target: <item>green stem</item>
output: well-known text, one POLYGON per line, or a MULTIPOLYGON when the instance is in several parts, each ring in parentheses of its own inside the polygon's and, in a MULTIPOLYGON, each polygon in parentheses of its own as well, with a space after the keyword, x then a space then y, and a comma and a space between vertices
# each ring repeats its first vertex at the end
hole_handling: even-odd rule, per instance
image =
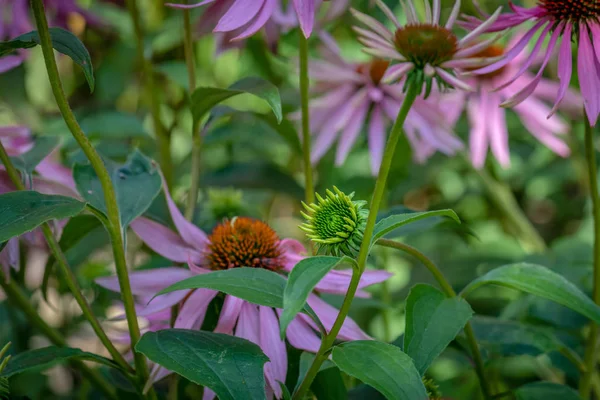
MULTIPOLYGON (((140 337, 140 332, 127 267, 124 248, 123 234, 120 224, 120 216, 115 191, 109 174, 101 158, 79 125, 70 107, 65 95, 55 59, 42 0, 32 0, 32 6, 49 79, 55 99, 67 126, 89 161, 98 177, 102 187, 107 212, 108 222, 106 228, 111 240, 116 269, 127 319, 132 346, 136 344, 140 337)), ((148 375, 148 369, 145 358, 141 353, 134 352, 134 356, 137 375, 142 382, 148 375)))
MULTIPOLYGON (((592 210, 594 225, 594 238, 593 261, 594 273, 592 298, 596 304, 600 304, 600 200, 598 186, 596 152, 593 134, 593 128, 589 125, 587 116, 585 116, 585 149, 588 171, 588 175, 590 194, 592 202, 592 210)), ((596 357, 598 330, 598 326, 592 322, 586 347, 584 364, 585 362, 586 371, 583 375, 579 387, 581 398, 587 398, 590 392, 592 376, 596 369, 596 357)))
MULTIPOLYGON (((198 198, 199 185, 201 168, 201 151, 203 139, 199 121, 194 120, 192 128, 192 133, 193 141, 192 148, 191 179, 190 190, 188 196, 188 203, 185 211, 185 215, 188 220, 192 220, 198 198)), ((194 61, 195 57, 193 45, 190 11, 186 9, 183 10, 184 24, 184 51, 188 75, 190 98, 196 87, 196 82, 195 65, 194 61)), ((187 4, 188 0, 183 3, 187 4)))
POLYGON ((419 89, 414 85, 409 85, 403 102, 387 142, 378 177, 376 183, 364 234, 358 257, 358 268, 354 269, 351 281, 338 315, 329 333, 323 337, 320 348, 301 385, 292 398, 296 400, 303 399, 318 372, 337 336, 350 309, 351 304, 356 293, 362 275, 366 267, 366 261, 371 245, 371 239, 373 234, 378 212, 384 195, 387 180, 398 141, 403 131, 403 125, 410 110, 419 93, 419 89))
MULTIPOLYGON (((26 295, 16 286, 14 282, 8 282, 6 278, 0 272, 0 285, 10 301, 23 312, 31 323, 37 328, 55 345, 61 347, 66 347, 67 343, 63 336, 56 330, 48 325, 39 315, 37 311, 28 300, 26 295)), ((118 398, 113 387, 96 371, 91 369, 80 361, 72 361, 71 363, 76 369, 80 370, 85 377, 102 391, 108 398, 117 400, 118 398)))
MULTIPOLYGON (((115 347, 107 336, 100 323, 95 316, 87 300, 82 294, 75 277, 71 269, 65 256, 55 238, 48 224, 44 223, 41 227, 43 234, 51 252, 55 258, 65 279, 68 288, 81 308, 84 316, 89 322, 98 337, 115 361, 126 371, 134 372, 133 370, 122 355, 115 347)), ((17 190, 26 190, 24 185, 18 172, 11 161, 2 143, 0 141, 0 160, 4 166, 12 182, 15 186, 17 190)))
MULTIPOLYGON (((457 297, 456 293, 443 274, 431 260, 412 246, 391 240, 385 239, 378 239, 377 244, 384 247, 393 248, 404 252, 413 256, 423 264, 433 276, 448 297, 457 297)), ((469 321, 464 329, 473 358, 481 387, 485 399, 491 399, 491 392, 485 374, 484 364, 479 347, 477 343, 475 334, 469 321)))
POLYGON ((150 110, 157 142, 159 153, 159 161, 162 172, 169 187, 171 186, 173 175, 173 165, 171 151, 171 143, 170 136, 166 132, 160 118, 160 98, 155 86, 152 64, 145 57, 144 35, 136 0, 127 0, 126 3, 134 28, 136 43, 137 59, 143 75, 143 80, 150 104, 150 110))
POLYGON ((521 242, 529 247, 531 251, 541 253, 547 250, 547 246, 544 240, 529 220, 522 210, 509 187, 493 179, 485 170, 472 168, 477 174, 488 193, 490 198, 510 222, 517 230, 521 239, 521 242))
POLYGON ((311 160, 311 142, 310 127, 309 94, 308 58, 308 39, 299 31, 300 42, 299 43, 299 56, 300 76, 299 80, 300 88, 302 123, 302 137, 305 185, 305 200, 306 204, 312 204, 314 201, 314 191, 313 174, 311 160))

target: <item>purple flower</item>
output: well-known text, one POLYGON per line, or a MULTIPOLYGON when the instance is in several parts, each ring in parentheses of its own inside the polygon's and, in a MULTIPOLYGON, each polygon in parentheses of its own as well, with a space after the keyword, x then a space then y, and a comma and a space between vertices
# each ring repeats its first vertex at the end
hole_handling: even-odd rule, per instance
MULTIPOLYGON (((389 62, 379 59, 375 59, 367 63, 352 63, 343 59, 337 45, 329 35, 321 34, 325 46, 321 49, 322 59, 311 61, 309 69, 314 91, 319 96, 311 101, 311 130, 315 135, 311 160, 316 163, 337 142, 336 165, 342 165, 359 136, 362 130, 366 125, 371 161, 371 172, 376 175, 379 169, 385 146, 387 128, 398 114, 403 97, 401 84, 387 84, 385 77, 389 70, 389 62)), ((442 111, 431 101, 418 98, 410 111, 404 126, 405 131, 418 162, 423 162, 436 151, 451 154, 462 148, 462 144, 447 126, 447 121, 442 111)))
MULTIPOLYGON (((153 327, 159 326, 157 320, 168 320, 170 307, 179 304, 181 309, 175 322, 175 328, 200 329, 208 306, 218 292, 206 289, 182 290, 159 296, 147 303, 157 292, 175 283, 192 276, 218 270, 248 266, 267 269, 281 273, 285 276, 304 256, 306 250, 300 242, 292 239, 279 239, 275 232, 264 222, 243 217, 228 220, 217 226, 209 236, 185 219, 165 189, 168 205, 177 233, 162 225, 145 218, 138 218, 131 225, 135 233, 151 248, 159 254, 177 263, 188 263, 189 269, 174 267, 130 272, 132 291, 143 306, 139 306, 138 315, 150 318, 154 323, 153 327)), ((274 394, 280 399, 282 394, 278 381, 284 382, 287 370, 287 356, 285 342, 280 339, 278 315, 282 312, 268 307, 254 305, 233 296, 226 295, 215 331, 245 338, 259 345, 271 361, 264 366, 269 399, 274 394)), ((317 325, 306 315, 298 315, 287 328, 287 339, 293 347, 316 353, 320 344, 317 325)), ((333 270, 315 287, 318 292, 342 294, 346 292, 351 276, 351 272, 333 270)), ((331 328, 339 311, 312 293, 308 301, 327 329, 331 328)), ((370 339, 353 320, 347 318, 338 337, 342 340, 370 339)), ((391 275, 384 271, 367 271, 363 276, 358 295, 364 297, 369 296, 362 288, 386 280, 391 275)), ((99 278, 96 283, 110 290, 120 291, 117 277, 99 278)), ((171 373, 156 364, 151 375, 157 380, 171 373)), ((205 399, 214 397, 213 392, 206 390, 205 399)))
MULTIPOLYGON (((502 68, 487 74, 474 75, 466 81, 477 90, 473 92, 457 92, 441 96, 441 106, 447 105, 447 111, 455 107, 457 112, 449 112, 455 122, 462 110, 466 109, 470 126, 470 148, 472 164, 477 168, 483 167, 489 147, 496 160, 504 167, 508 167, 510 163, 506 110, 500 106, 525 87, 533 77, 528 71, 525 57, 518 56, 502 68), (517 76, 516 80, 509 80, 513 76, 517 76)), ((551 101, 559 90, 559 84, 547 79, 541 79, 535 91, 521 103, 515 106, 514 110, 522 123, 533 136, 551 150, 564 158, 570 154, 570 148, 558 137, 569 132, 569 126, 558 116, 547 117, 551 109, 544 101, 551 101)), ((473 56, 478 57, 496 57, 504 54, 504 48, 499 45, 492 45, 473 56)), ((581 98, 569 90, 566 94, 568 104, 572 110, 581 107, 581 98)), ((516 43, 521 39, 518 35, 512 42, 516 43)))
POLYGON ((395 81, 405 78, 407 83, 416 84, 420 88, 426 84, 426 98, 432 87, 432 81, 435 77, 438 85, 470 91, 472 87, 457 76, 457 69, 470 68, 490 64, 491 59, 471 56, 478 51, 478 46, 487 46, 498 38, 493 38, 480 44, 472 46, 483 32, 494 22, 500 13, 500 9, 485 22, 464 37, 459 39, 451 30, 457 19, 461 2, 456 1, 450 16, 445 25, 440 24, 441 5, 439 0, 434 0, 432 8, 429 0, 425 0, 425 22, 420 22, 415 8, 411 0, 400 0, 406 15, 407 23, 402 26, 392 11, 380 0, 376 0, 377 5, 395 26, 396 30, 392 32, 381 23, 372 17, 352 9, 353 16, 367 28, 354 27, 359 36, 359 41, 367 47, 363 51, 376 57, 397 62, 388 70, 387 79, 395 81))
MULTIPOLYGON (((545 41, 549 39, 543 53, 543 61, 537 73, 530 82, 504 103, 505 106, 513 106, 522 102, 531 95, 542 80, 543 73, 554 52, 558 47, 558 75, 561 87, 555 97, 554 106, 549 114, 554 113, 567 94, 572 74, 573 66, 571 42, 577 43, 577 73, 586 112, 591 125, 595 125, 600 114, 600 4, 596 1, 540 0, 536 6, 529 8, 520 7, 511 3, 511 13, 502 16, 491 26, 487 26, 486 31, 497 31, 518 26, 529 21, 534 24, 523 36, 505 55, 502 60, 475 72, 485 74, 498 70, 509 63, 523 51, 529 43, 535 44, 522 69, 515 73, 510 81, 515 80, 530 66, 540 53, 545 41)), ((467 18, 465 26, 481 28, 480 22, 475 17, 467 18)))
MULTIPOLYGON (((232 40, 238 40, 246 38, 257 32, 269 22, 282 26, 295 27, 298 23, 305 37, 309 37, 314 29, 316 12, 323 0, 292 0, 293 9, 284 7, 282 0, 205 0, 192 5, 175 4, 171 3, 166 5, 175 8, 193 8, 211 4, 204 15, 204 20, 217 22, 213 32, 228 32, 232 40)), ((331 3, 346 4, 346 0, 335 0, 331 3)))

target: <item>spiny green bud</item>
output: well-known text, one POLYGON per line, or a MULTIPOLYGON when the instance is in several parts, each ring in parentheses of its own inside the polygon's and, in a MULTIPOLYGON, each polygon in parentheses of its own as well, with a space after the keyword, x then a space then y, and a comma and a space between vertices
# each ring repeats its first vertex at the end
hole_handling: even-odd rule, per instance
POLYGON ((334 186, 334 191, 326 190, 327 197, 323 198, 316 192, 317 202, 309 205, 302 203, 307 213, 301 212, 307 222, 299 226, 310 239, 318 245, 319 251, 328 254, 354 256, 359 250, 361 244, 368 215, 368 210, 364 209, 365 201, 352 201, 353 194, 347 195, 334 186))
POLYGON ((433 379, 425 377, 423 377, 422 380, 427 392, 429 400, 440 400, 442 397, 442 395, 437 384, 435 383, 433 379))

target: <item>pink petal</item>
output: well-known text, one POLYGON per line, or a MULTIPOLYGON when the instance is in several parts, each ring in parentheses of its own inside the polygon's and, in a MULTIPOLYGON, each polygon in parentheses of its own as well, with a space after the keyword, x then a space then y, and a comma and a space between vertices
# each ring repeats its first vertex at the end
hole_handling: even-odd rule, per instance
POLYGON ((216 0, 203 0, 198 3, 192 4, 187 4, 169 3, 165 3, 165 6, 174 8, 185 9, 189 9, 198 7, 215 2, 216 0))
POLYGON ((471 160, 475 168, 482 168, 485 163, 486 156, 488 145, 487 127, 485 121, 485 116, 481 113, 487 109, 487 105, 489 93, 484 89, 479 93, 479 97, 473 96, 468 103, 467 108, 467 114, 470 124, 469 140, 470 144, 471 160))
POLYGON ((490 94, 490 101, 488 104, 488 113, 483 115, 487 115, 488 127, 490 134, 490 143, 493 154, 503 168, 507 168, 510 164, 510 157, 508 145, 508 130, 506 124, 506 118, 505 111, 499 107, 500 103, 500 99, 496 95, 490 94))
MULTIPOLYGON (((558 58, 558 74, 560 85, 554 106, 550 112, 549 117, 556 113, 557 110, 565 96, 569 88, 572 74, 572 63, 571 40, 572 25, 567 23, 564 31, 558 58)), ((597 40, 600 40, 599 36, 597 40)))
POLYGON ((217 291, 206 289, 195 289, 187 299, 180 310, 174 325, 175 328, 190 329, 201 326, 208 306, 213 299, 218 293, 217 291))
POLYGON ((216 398, 216 393, 207 387, 204 387, 204 391, 202 400, 212 400, 216 398))
POLYGON ((214 332, 220 333, 231 334, 238 319, 239 315, 241 311, 244 300, 238 298, 230 295, 226 295, 220 314, 219 320, 214 332))
POLYGON ((356 140, 364 124, 366 115, 370 105, 370 102, 368 98, 364 98, 356 107, 353 114, 344 128, 339 140, 335 161, 335 165, 339 166, 343 164, 356 140))
POLYGON ((248 340, 260 346, 260 325, 259 314, 257 306, 244 301, 241 307, 241 310, 236 328, 235 336, 237 336, 248 340))
MULTIPOLYGON (((311 294, 308 299, 308 303, 313 309, 327 330, 330 330, 339 312, 339 310, 330 305, 314 294, 311 294)), ((371 338, 359 328, 357 324, 350 318, 346 318, 340 331, 337 337, 343 340, 367 340, 371 338)), ((303 314, 299 316, 316 330, 318 329, 310 318, 303 314)))
POLYGON ((140 217, 133 221, 130 225, 133 230, 140 238, 145 243, 153 250, 157 253, 175 262, 187 262, 190 256, 194 262, 200 262, 203 258, 200 252, 195 248, 184 242, 182 238, 170 229, 158 223, 143 217, 140 217))
MULTIPOLYGON (((320 338, 316 332, 300 317, 296 317, 290 323, 286 331, 286 337, 290 344, 295 348, 315 353, 317 352, 320 346, 321 342, 320 338)), ((278 311, 279 315, 281 312, 279 309, 278 311)))
POLYGON ((586 23, 580 23, 580 29, 578 55, 578 75, 580 83, 581 92, 584 99, 584 106, 589 119, 590 124, 594 126, 600 112, 600 69, 594 53, 594 49, 590 39, 586 23))
POLYGON ((385 126, 381 106, 377 105, 372 109, 368 131, 368 143, 370 154, 370 159, 371 171, 373 175, 377 175, 381 164, 386 139, 385 126))
MULTIPOLYGON (((316 290, 328 293, 341 294, 345 294, 348 288, 352 275, 352 270, 332 270, 319 282, 315 288, 316 290)), ((386 271, 380 270, 368 270, 363 273, 359 285, 359 289, 362 289, 371 285, 382 282, 392 276, 392 274, 386 271)))
POLYGON ((315 16, 315 0, 293 0, 293 4, 297 14, 301 29, 303 33, 306 38, 310 37, 313 29, 315 16))
POLYGON ((179 303, 189 294, 190 290, 181 290, 179 291, 173 292, 158 296, 154 298, 146 305, 136 306, 137 314, 139 316, 146 317, 150 317, 179 303))
MULTIPOLYGON (((174 267, 168 267, 166 268, 160 268, 145 270, 133 271, 129 273, 132 293, 138 296, 152 296, 163 289, 173 284, 190 277, 194 275, 190 271, 182 268, 174 267)), ((105 277, 97 278, 95 282, 99 285, 111 291, 120 292, 120 288, 117 276, 105 277)))
POLYGON ((279 322, 274 310, 271 307, 259 306, 259 322, 261 327, 260 332, 260 344, 263 351, 269 358, 270 361, 265 364, 265 372, 266 380, 273 390, 277 398, 281 398, 282 392, 279 382, 285 383, 287 368, 287 354, 285 342, 280 338, 279 329, 279 322))
POLYGON ((234 30, 243 26, 251 21, 258 13, 264 3, 264 0, 236 0, 234 3, 220 20, 214 30, 216 32, 225 32, 234 30))
POLYGON ((265 25, 271 16, 275 7, 276 0, 265 0, 265 1, 260 11, 256 17, 248 26, 244 27, 242 31, 230 40, 234 41, 243 39, 248 37, 252 35, 265 25))
POLYGON ((305 247, 297 240, 287 238, 289 239, 284 239, 279 242, 279 247, 283 252, 285 258, 284 267, 285 271, 291 271, 298 262, 306 257, 307 251, 305 247))

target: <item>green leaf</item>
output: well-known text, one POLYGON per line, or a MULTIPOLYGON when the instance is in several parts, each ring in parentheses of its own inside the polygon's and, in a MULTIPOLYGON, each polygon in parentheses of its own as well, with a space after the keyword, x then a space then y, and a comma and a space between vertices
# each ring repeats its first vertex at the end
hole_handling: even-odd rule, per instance
POLYGON ((170 370, 179 374, 197 384, 205 386, 214 391, 219 399, 224 400, 236 399, 243 400, 250 399, 265 400, 265 384, 263 368, 268 359, 263 353, 258 345, 244 339, 228 335, 194 330, 168 329, 155 332, 147 332, 136 345, 136 351, 144 354, 151 360, 170 370))
POLYGON ((48 195, 33 191, 16 191, 0 195, 0 243, 6 241, 11 238, 30 231, 50 220, 67 218, 79 214, 84 208, 86 204, 70 197, 52 195, 48 195))
POLYGON ((450 218, 460 224, 460 219, 453 210, 447 209, 445 210, 441 210, 392 215, 379 221, 375 226, 372 241, 373 244, 379 239, 383 237, 388 233, 399 227, 428 218, 442 216, 450 218))
POLYGON ((404 352, 412 358, 417 368, 422 376, 431 364, 442 352, 463 328, 472 316, 473 312, 470 306, 464 299, 457 297, 449 298, 436 288, 425 284, 417 284, 411 289, 406 302, 406 328, 404 338, 404 352))
POLYGON ((344 343, 333 348, 332 355, 332 360, 342 371, 375 388, 390 400, 426 400, 428 396, 420 375, 410 357, 395 346, 377 341, 367 340, 361 340, 344 343))
POLYGON ((263 114, 256 114, 256 116, 269 124, 273 130, 275 130, 287 143, 292 150, 297 154, 302 154, 302 146, 298 132, 293 123, 286 119, 280 120, 274 119, 272 116, 263 114))
MULTIPOLYGON (((121 224, 124 229, 136 218, 146 211, 160 191, 162 184, 161 178, 153 162, 136 149, 128 158, 127 162, 123 165, 118 165, 111 161, 105 162, 115 190, 119 208, 121 224)), ((93 167, 89 164, 84 165, 76 164, 73 173, 77 188, 82 197, 88 201, 91 205, 105 214, 107 213, 104 198, 103 189, 93 167)))
POLYGON ((293 268, 288 277, 284 292, 283 307, 283 312, 280 317, 280 333, 283 340, 285 333, 289 324, 303 308, 310 294, 314 288, 325 275, 338 265, 344 262, 352 264, 355 261, 347 257, 318 256, 316 257, 309 257, 302 260, 293 268))
POLYGON ((282 121, 282 114, 281 101, 278 89, 271 83, 260 78, 250 77, 241 80, 235 83, 227 89, 216 88, 212 87, 201 87, 195 90, 191 99, 191 109, 195 120, 200 120, 216 105, 234 96, 246 93, 251 94, 266 101, 271 108, 278 121, 282 121))
POLYGON ((73 359, 91 361, 109 366, 115 368, 120 368, 116 363, 104 357, 74 348, 50 346, 48 347, 31 350, 17 354, 10 359, 5 369, 0 373, 0 377, 8 377, 25 372, 39 371, 47 369, 57 364, 73 359))
POLYGON ((34 146, 28 151, 22 154, 10 157, 13 164, 16 168, 28 174, 32 174, 38 164, 56 148, 59 144, 59 139, 55 137, 38 137, 35 141, 34 146))
MULTIPOLYGON (((95 84, 93 70, 90 54, 81 41, 72 33, 61 28, 49 28, 53 48, 68 56, 83 69, 87 81, 92 92, 95 84)), ((34 47, 40 43, 40 39, 37 31, 32 31, 5 42, 0 42, 0 57, 13 52, 18 49, 24 49, 34 47)))
POLYGON ((581 400, 581 398, 575 390, 570 387, 550 382, 535 382, 520 387, 514 391, 517 400, 548 400, 552 399, 569 400, 581 400))
POLYGON ((279 308, 283 308, 283 294, 286 282, 285 278, 274 272, 265 269, 246 267, 211 272, 194 276, 178 282, 160 291, 157 295, 168 293, 179 290, 203 288, 220 291, 247 301, 251 303, 269 307, 279 308))
POLYGON ((80 124, 82 129, 89 137, 93 139, 97 138, 121 140, 129 138, 141 138, 146 139, 150 138, 142 122, 137 116, 117 111, 106 111, 93 114, 82 119, 80 124))
POLYGON ((474 290, 486 284, 494 284, 520 290, 550 300, 567 307, 587 317, 595 322, 600 324, 600 307, 595 303, 572 283, 560 275, 545 267, 533 264, 519 263, 508 265, 494 269, 471 282, 468 286, 464 288, 461 294, 464 297, 474 290))
MULTIPOLYGON (((300 386, 306 375, 315 358, 315 354, 306 352, 302 352, 302 354, 300 355, 298 380, 294 389, 294 392, 296 392, 300 386)), ((328 359, 324 361, 319 369, 319 372, 336 366, 328 359)))
POLYGON ((202 178, 202 184, 207 186, 228 187, 232 187, 248 189, 255 189, 270 190, 281 193, 285 193, 298 199, 302 199, 304 195, 304 190, 293 177, 288 174, 272 163, 266 162, 237 163, 231 164, 226 167, 216 171, 212 171, 206 174, 202 178))

